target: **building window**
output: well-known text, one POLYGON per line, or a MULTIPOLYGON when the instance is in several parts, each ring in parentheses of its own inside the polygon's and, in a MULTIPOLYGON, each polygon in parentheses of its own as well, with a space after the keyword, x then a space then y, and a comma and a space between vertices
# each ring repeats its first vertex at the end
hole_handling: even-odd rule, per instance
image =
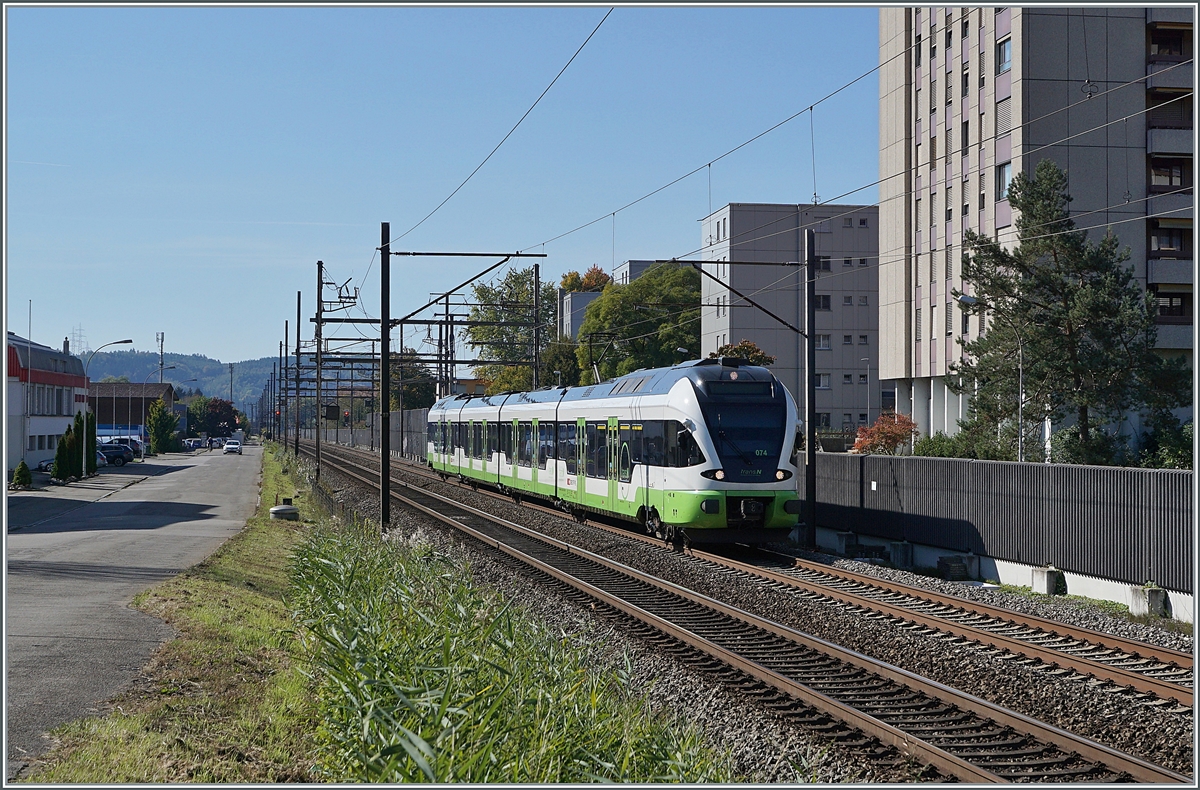
POLYGON ((1012 45, 1011 36, 997 43, 996 46, 997 56, 996 61, 996 73, 999 74, 1006 72, 1011 68, 1012 45))
POLYGON ((954 151, 954 147, 952 129, 947 128, 945 134, 945 154, 948 159, 954 151))
POLYGON ((1008 188, 1012 177, 1012 166, 1010 161, 999 165, 996 169, 996 201, 1006 200, 1008 188))
POLYGON ((853 345, 853 339, 852 335, 843 335, 843 345, 853 345))
MULTIPOLYGON (((935 226, 937 211, 936 211, 937 195, 935 192, 930 195, 930 211, 929 224, 931 228, 935 226)), ((931 244, 935 243, 931 237, 931 244)))
POLYGON ((48 436, 47 441, 47 449, 56 449, 58 441, 58 436, 52 434, 48 436))
POLYGON ((1191 229, 1164 227, 1158 227, 1151 230, 1150 243, 1150 258, 1190 258, 1190 247, 1187 243, 1191 236, 1191 229))
POLYGON ((1152 192, 1169 191, 1180 188, 1192 186, 1192 171, 1190 159, 1151 159, 1150 164, 1150 187, 1152 192))
POLYGON ((916 308, 915 315, 915 321, 914 326, 915 334, 914 339, 918 341, 922 341, 922 328, 923 324, 922 319, 922 308, 916 308))
POLYGON ((953 332, 953 316, 952 305, 951 301, 946 303, 945 320, 945 331, 947 336, 952 336, 953 332))
POLYGON ((931 29, 928 40, 929 48, 929 59, 931 66, 935 59, 937 50, 936 43, 936 38, 933 30, 931 29))
POLYGON ((969 213, 969 197, 970 185, 968 180, 964 180, 962 183, 962 196, 963 200, 961 213, 965 218, 969 213))
MULTIPOLYGON (((947 73, 945 84, 945 104, 948 106, 952 104, 953 94, 952 88, 953 82, 949 73, 947 73)), ((947 61, 948 65, 949 61, 947 61)))
POLYGON ((1153 128, 1163 128, 1188 129, 1192 128, 1193 106, 1191 94, 1162 94, 1152 93, 1147 95, 1147 124, 1153 128))
POLYGON ((869 345, 868 335, 859 335, 859 339, 858 344, 861 345, 869 345))
POLYGON ((1182 31, 1176 30, 1161 29, 1151 31, 1150 55, 1151 60, 1162 61, 1182 60, 1184 51, 1184 36, 1182 31))
MULTIPOLYGON (((860 425, 866 425, 868 417, 866 413, 859 413, 859 419, 858 421, 860 425)), ((860 376, 860 380, 865 378, 864 376, 860 376)), ((865 383, 865 381, 860 381, 860 383, 865 383)))
POLYGON ((968 18, 965 14, 962 18, 961 27, 961 38, 967 38, 969 34, 969 22, 968 18))
POLYGON ((1001 100, 996 103, 995 127, 995 135, 998 137, 1009 132, 1011 128, 1011 99, 1007 98, 1001 100))
POLYGON ((937 137, 935 136, 930 138, 929 162, 931 171, 935 171, 937 167, 937 137))
POLYGON ((915 39, 914 52, 915 62, 915 66, 920 67, 922 63, 922 37, 920 34, 916 34, 915 39))
POLYGON ((31 434, 28 438, 28 445, 27 449, 31 451, 36 450, 36 437, 31 434))
POLYGON ((853 297, 848 295, 843 297, 843 306, 853 306, 853 297))
POLYGON ((831 271, 831 256, 818 256, 817 270, 827 272, 831 271))
POLYGON ((859 306, 868 306, 869 302, 869 297, 865 295, 859 296, 859 306))
POLYGON ((936 309, 936 305, 931 304, 929 313, 930 317, 930 321, 929 332, 931 341, 936 338, 936 309))
POLYGON ((948 280, 953 278, 953 261, 951 247, 947 246, 945 253, 945 278, 948 280))
POLYGON ((948 15, 945 31, 945 47, 948 54, 947 60, 949 61, 949 53, 950 53, 953 41, 952 24, 948 15))
POLYGON ((46 450, 46 435, 40 435, 37 437, 38 441, 38 450, 46 450))
POLYGON ((814 383, 817 389, 831 389, 831 374, 827 373, 816 373, 814 376, 814 383))
POLYGON ((936 79, 931 80, 930 101, 930 114, 935 113, 937 108, 937 86, 936 79))
POLYGON ((826 294, 818 294, 814 295, 815 303, 815 310, 831 311, 830 295, 826 294))
POLYGON ((979 176, 979 207, 981 212, 986 204, 986 195, 985 178, 982 170, 979 176))
POLYGON ((816 337, 816 348, 819 350, 826 350, 830 349, 831 337, 829 334, 818 334, 816 337))
POLYGON ((1190 325, 1192 321, 1192 305, 1193 295, 1188 292, 1170 292, 1153 289, 1154 303, 1156 312, 1155 321, 1160 324, 1179 324, 1190 325))
MULTIPOLYGON (((843 374, 843 385, 852 385, 852 374, 843 374)), ((850 415, 846 415, 847 417, 850 415)))
POLYGON ((863 228, 869 227, 868 218, 859 218, 858 223, 858 227, 863 228))
POLYGON ((859 265, 860 267, 864 267, 868 265, 868 259, 866 258, 860 258, 859 261, 859 265))
POLYGON ((969 133, 970 127, 969 120, 963 120, 961 126, 961 147, 963 156, 966 156, 969 152, 970 138, 969 133))
POLYGON ((979 71, 979 87, 982 88, 985 86, 985 76, 986 72, 985 65, 985 56, 983 51, 981 50, 978 55, 979 71))
MULTIPOLYGON (((970 83, 969 72, 969 67, 964 64, 961 83, 961 95, 963 98, 967 98, 969 94, 970 83)), ((964 145, 966 140, 964 135, 964 145)))
POLYGON ((930 252, 929 257, 929 275, 930 273, 929 281, 932 285, 936 280, 936 275, 935 250, 930 252))
POLYGON ((843 265, 844 267, 848 267, 853 265, 853 262, 851 258, 844 258, 843 261, 843 265))
POLYGON ((962 323, 961 334, 966 337, 969 333, 969 314, 964 311, 961 313, 962 323))
POLYGON ((923 226, 923 204, 921 199, 917 198, 915 202, 916 228, 919 228, 923 226))
POLYGON ((945 221, 948 222, 952 220, 953 212, 953 204, 952 187, 947 186, 945 190, 945 221))
POLYGON ((849 228, 853 226, 853 217, 843 217, 843 227, 849 228))
POLYGON ((817 427, 825 428, 829 428, 831 423, 831 417, 830 413, 824 412, 817 412, 817 427))

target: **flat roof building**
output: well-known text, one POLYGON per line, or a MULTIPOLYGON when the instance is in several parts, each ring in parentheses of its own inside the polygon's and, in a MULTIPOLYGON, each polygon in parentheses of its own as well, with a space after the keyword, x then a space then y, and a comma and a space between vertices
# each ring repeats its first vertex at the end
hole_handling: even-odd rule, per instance
POLYGON ((46 346, 7 332, 7 394, 6 437, 9 472, 23 459, 31 468, 41 461, 53 458, 60 437, 72 423, 76 412, 85 410, 88 389, 82 361, 72 355, 66 338, 61 350, 46 346))
POLYGON ((1051 159, 1068 174, 1071 214, 1095 242, 1110 228, 1131 251, 1130 265, 1139 282, 1156 296, 1159 352, 1192 360, 1193 224, 1193 9, 1120 7, 1038 8, 881 8, 880 21, 880 375, 896 393, 898 410, 912 415, 921 434, 956 433, 968 410, 968 397, 950 393, 942 378, 962 351, 958 339, 974 340, 980 333, 977 317, 964 322, 950 291, 971 292, 961 276, 962 237, 967 228, 993 238, 1010 249, 1017 242, 1013 211, 1006 198, 1007 185, 1016 173, 1032 174, 1039 160, 1051 159))

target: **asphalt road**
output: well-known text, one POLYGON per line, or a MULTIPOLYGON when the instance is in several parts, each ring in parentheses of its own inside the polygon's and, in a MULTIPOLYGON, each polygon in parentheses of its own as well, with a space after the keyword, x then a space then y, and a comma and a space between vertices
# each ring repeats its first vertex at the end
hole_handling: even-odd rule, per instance
POLYGON ((249 446, 242 456, 211 453, 164 456, 118 469, 108 467, 94 480, 52 490, 10 495, 8 502, 6 613, 7 748, 5 777, 12 779, 26 760, 51 746, 45 731, 93 712, 132 681, 158 645, 175 635, 169 625, 127 607, 134 594, 199 562, 242 529, 257 503, 261 447, 249 446))

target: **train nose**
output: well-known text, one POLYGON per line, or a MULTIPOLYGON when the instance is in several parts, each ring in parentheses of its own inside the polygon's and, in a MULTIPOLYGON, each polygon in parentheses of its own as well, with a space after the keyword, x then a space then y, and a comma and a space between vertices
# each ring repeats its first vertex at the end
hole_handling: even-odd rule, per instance
POLYGON ((742 501, 741 506, 741 510, 742 516, 747 518, 761 516, 764 511, 764 504, 760 501, 747 499, 742 501))

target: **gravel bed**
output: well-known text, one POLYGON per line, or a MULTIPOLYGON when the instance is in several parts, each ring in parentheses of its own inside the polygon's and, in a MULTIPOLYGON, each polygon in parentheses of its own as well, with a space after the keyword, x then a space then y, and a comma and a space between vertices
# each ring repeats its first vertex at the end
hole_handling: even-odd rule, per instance
MULTIPOLYGON (((916 633, 890 621, 866 619, 835 606, 807 601, 794 594, 769 588, 737 574, 718 573, 692 557, 612 535, 446 484, 413 478, 413 482, 692 589, 810 634, 895 665, 1184 774, 1192 773, 1193 718, 1172 714, 1140 703, 1124 695, 1063 678, 995 655, 976 646, 956 644, 956 640, 916 633)), ((935 580, 863 563, 848 563, 855 569, 920 586, 945 585, 964 597, 983 596, 1009 607, 1102 630, 1108 630, 1179 649, 1180 636, 1077 607, 1051 604, 935 580)), ((342 495, 366 500, 360 510, 369 517, 378 513, 375 498, 353 494, 347 489, 342 495)), ((678 711, 688 710, 697 696, 693 690, 675 704, 678 711)), ((822 561, 846 562, 825 556, 822 561)))

